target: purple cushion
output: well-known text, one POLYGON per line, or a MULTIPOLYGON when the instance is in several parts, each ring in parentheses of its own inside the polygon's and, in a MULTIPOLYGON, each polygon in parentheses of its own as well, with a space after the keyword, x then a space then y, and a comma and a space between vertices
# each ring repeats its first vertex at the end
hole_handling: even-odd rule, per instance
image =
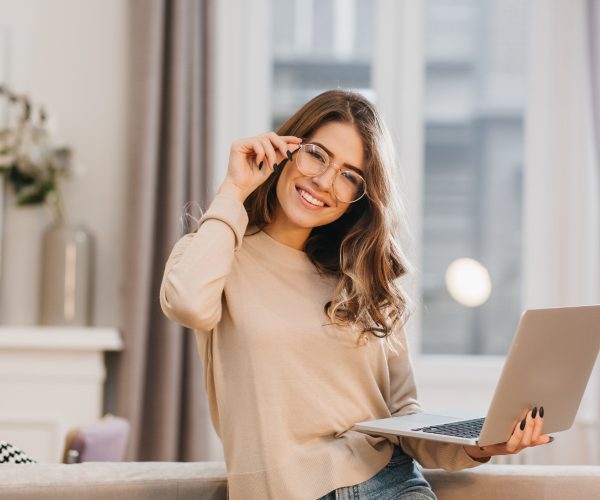
POLYGON ((72 435, 72 439, 67 445, 66 449, 67 455, 70 450, 76 450, 79 454, 78 462, 102 461, 100 462, 113 461, 123 461, 129 433, 129 422, 123 418, 110 415, 104 418, 97 423, 77 429, 72 435))

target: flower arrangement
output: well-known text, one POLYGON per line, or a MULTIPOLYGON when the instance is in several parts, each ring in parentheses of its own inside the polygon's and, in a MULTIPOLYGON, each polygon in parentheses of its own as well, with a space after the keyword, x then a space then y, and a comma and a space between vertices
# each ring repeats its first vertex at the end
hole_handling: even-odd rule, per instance
POLYGON ((0 98, 7 100, 7 114, 8 122, 5 128, 0 127, 0 174, 13 189, 19 206, 43 205, 49 203, 53 206, 56 221, 65 221, 65 212, 59 184, 60 178, 69 177, 73 169, 73 154, 69 147, 56 143, 49 130, 46 110, 40 106, 35 108, 27 96, 14 93, 6 85, 0 84, 0 98))

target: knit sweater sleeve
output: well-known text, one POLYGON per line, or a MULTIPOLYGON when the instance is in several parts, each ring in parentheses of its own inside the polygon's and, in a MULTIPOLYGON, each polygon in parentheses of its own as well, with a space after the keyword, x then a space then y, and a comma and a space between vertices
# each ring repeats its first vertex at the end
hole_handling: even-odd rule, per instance
POLYGON ((167 261, 160 289, 160 302, 163 313, 169 318, 189 328, 198 330, 211 331, 221 319, 221 301, 226 279, 232 267, 235 251, 239 249, 248 223, 248 216, 242 202, 228 195, 218 194, 199 222, 197 232, 184 235, 175 245, 167 261))
MULTIPOLYGON (((423 411, 417 399, 416 385, 405 334, 402 329, 398 334, 394 334, 395 353, 390 351, 388 359, 390 378, 390 411, 393 416, 407 415, 423 411)), ((425 468, 441 468, 452 471, 475 467, 484 463, 476 460, 469 456, 462 445, 449 443, 445 443, 410 437, 398 436, 399 444, 405 452, 416 460, 425 468)))

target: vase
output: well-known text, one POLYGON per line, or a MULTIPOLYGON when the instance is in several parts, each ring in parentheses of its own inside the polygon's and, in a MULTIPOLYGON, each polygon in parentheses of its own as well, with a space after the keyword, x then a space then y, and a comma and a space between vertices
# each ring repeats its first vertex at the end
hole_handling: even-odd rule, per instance
POLYGON ((93 237, 89 230, 80 225, 71 225, 64 222, 55 222, 52 226, 48 227, 42 236, 41 270, 39 324, 47 326, 89 326, 91 322, 92 311, 91 304, 94 276, 94 257, 95 247, 93 237))
POLYGON ((39 207, 19 207, 15 205, 13 196, 9 191, 6 195, 4 211, 3 229, 0 239, 2 253, 1 258, 2 263, 0 284, 1 288, 0 304, 1 308, 1 323, 5 325, 28 326, 36 324, 39 308, 37 297, 39 289, 41 236, 47 224, 39 207))

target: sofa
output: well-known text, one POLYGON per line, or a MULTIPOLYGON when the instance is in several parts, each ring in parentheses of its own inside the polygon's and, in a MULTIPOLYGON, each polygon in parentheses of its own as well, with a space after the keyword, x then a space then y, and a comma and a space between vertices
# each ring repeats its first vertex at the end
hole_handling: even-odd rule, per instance
MULTIPOLYGON (((59 464, 0 465, 0 500, 201 500, 219 500, 227 498, 226 472, 224 462, 183 463, 179 462, 87 462, 73 465, 59 464)), ((496 465, 488 464, 477 468, 451 473, 440 470, 424 470, 425 475, 440 500, 530 500, 534 499, 553 500, 572 499, 583 500, 600 499, 600 466, 570 466, 496 465)))

